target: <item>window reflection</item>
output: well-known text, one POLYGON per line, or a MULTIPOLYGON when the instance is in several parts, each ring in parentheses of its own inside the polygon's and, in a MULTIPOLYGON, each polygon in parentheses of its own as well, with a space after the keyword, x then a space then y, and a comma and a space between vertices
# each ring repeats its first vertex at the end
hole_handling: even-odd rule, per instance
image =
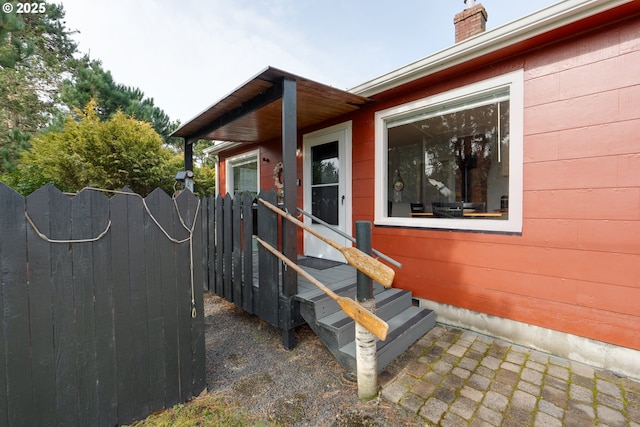
POLYGON ((388 153, 387 180, 389 200, 389 216, 418 216, 461 218, 507 219, 509 183, 509 117, 510 109, 508 88, 501 91, 461 102, 438 106, 436 111, 424 111, 387 123, 387 147, 388 153))

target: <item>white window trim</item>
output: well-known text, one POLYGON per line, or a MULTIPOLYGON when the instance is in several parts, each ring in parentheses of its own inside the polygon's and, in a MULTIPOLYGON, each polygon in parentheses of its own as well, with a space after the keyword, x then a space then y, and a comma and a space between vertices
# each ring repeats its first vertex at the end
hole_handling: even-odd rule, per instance
POLYGON ((260 190, 260 156, 259 158, 260 153, 259 149, 258 149, 240 154, 236 156, 231 157, 225 160, 225 173, 226 177, 225 184, 226 193, 230 194, 233 197, 234 180, 232 170, 234 166, 243 163, 248 160, 255 158, 257 165, 257 181, 256 186, 258 193, 260 190))
POLYGON ((523 220, 523 150, 524 84, 524 70, 518 70, 503 75, 408 103, 376 112, 374 121, 375 131, 375 181, 374 224, 385 226, 410 227, 470 231, 521 233, 523 220), (510 91, 510 139, 509 160, 510 164, 509 189, 509 216, 507 220, 484 219, 465 219, 431 218, 424 217, 418 218, 388 217, 387 171, 387 135, 385 122, 411 114, 417 114, 421 111, 439 104, 461 98, 470 97, 480 92, 495 90, 509 85, 510 91))

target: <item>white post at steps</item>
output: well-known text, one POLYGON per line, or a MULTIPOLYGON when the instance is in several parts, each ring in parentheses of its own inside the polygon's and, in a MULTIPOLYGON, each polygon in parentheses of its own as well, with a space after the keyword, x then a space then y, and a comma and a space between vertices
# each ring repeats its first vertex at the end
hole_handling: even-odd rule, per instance
MULTIPOLYGON (((358 395, 361 400, 370 400, 376 397, 378 393, 377 368, 377 351, 376 340, 373 334, 356 322, 355 328, 356 346, 356 356, 358 395)), ((372 299, 365 302, 361 302, 362 306, 373 313, 375 312, 375 300, 372 299)))
MULTIPOLYGON (((377 368, 377 349, 376 340, 373 334, 356 322, 355 328, 356 360, 358 391, 358 395, 361 400, 370 400, 376 397, 378 393, 377 368)), ((372 313, 375 313, 375 300, 373 294, 373 280, 361 272, 357 271, 357 294, 356 299, 363 307, 372 313)), ((356 221, 356 247, 365 253, 370 255, 372 250, 371 237, 371 223, 366 221, 356 221)))

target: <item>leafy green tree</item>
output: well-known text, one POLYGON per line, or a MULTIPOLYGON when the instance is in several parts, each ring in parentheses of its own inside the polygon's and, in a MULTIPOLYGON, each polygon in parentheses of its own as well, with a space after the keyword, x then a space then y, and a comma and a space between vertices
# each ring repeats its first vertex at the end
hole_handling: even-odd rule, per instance
POLYGON ((215 189, 215 168, 204 165, 195 168, 194 175, 194 190, 195 194, 201 197, 207 196, 213 194, 215 189))
POLYGON ((58 110, 57 95, 65 76, 71 69, 74 62, 73 55, 77 47, 70 37, 72 33, 66 28, 63 20, 64 12, 63 6, 37 1, 45 5, 45 13, 16 15, 15 8, 13 12, 0 14, 0 174, 15 170, 18 152, 28 146, 29 139, 38 132, 46 128, 52 117, 58 110))
POLYGON ((101 61, 91 59, 86 55, 77 62, 71 77, 66 79, 63 86, 61 98, 65 105, 71 110, 84 107, 91 99, 95 99, 97 103, 97 112, 100 118, 104 120, 113 116, 117 111, 121 111, 140 120, 149 122, 161 137, 165 143, 179 148, 180 139, 168 136, 180 125, 178 121, 171 121, 167 114, 161 109, 155 106, 153 98, 146 98, 144 94, 140 89, 116 83, 108 70, 103 69, 101 61))
POLYGON ((49 132, 33 138, 30 149, 23 153, 18 172, 13 177, 12 186, 24 194, 32 192, 49 181, 63 191, 77 191, 86 186, 91 186, 109 189, 117 189, 127 186, 139 194, 146 195, 158 186, 169 194, 173 193, 174 177, 180 161, 180 157, 164 146, 161 138, 148 123, 131 118, 121 112, 116 112, 110 119, 102 121, 96 112, 97 106, 96 101, 90 101, 83 111, 76 111, 81 120, 77 121, 68 116, 62 130, 49 132))

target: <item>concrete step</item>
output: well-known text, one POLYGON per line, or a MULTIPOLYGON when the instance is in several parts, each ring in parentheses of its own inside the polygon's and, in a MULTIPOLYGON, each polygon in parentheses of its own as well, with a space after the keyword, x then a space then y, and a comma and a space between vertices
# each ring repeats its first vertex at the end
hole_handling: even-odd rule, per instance
MULTIPOLYGON (((375 295, 376 307, 375 315, 386 321, 392 318, 407 309, 411 306, 411 293, 407 291, 391 288, 393 289, 387 289, 375 295)), ((318 319, 318 323, 323 327, 337 335, 338 346, 343 346, 355 339, 355 322, 341 310, 340 310, 328 316, 318 319)))

